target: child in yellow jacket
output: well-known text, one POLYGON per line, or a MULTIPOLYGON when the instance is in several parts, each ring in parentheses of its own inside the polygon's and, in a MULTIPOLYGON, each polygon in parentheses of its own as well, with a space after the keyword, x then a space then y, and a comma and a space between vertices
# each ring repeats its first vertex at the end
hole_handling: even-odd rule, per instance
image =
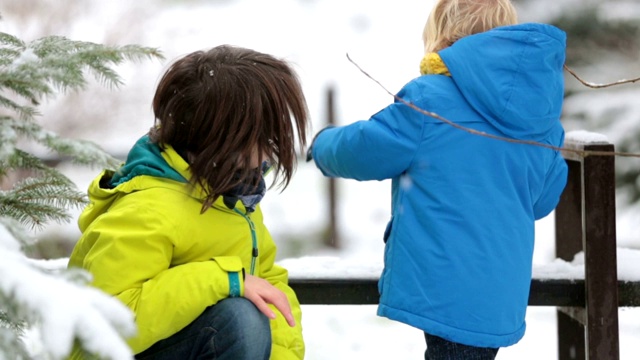
MULTIPOLYGON (((266 190, 263 174, 273 167, 276 181, 286 187, 292 175, 296 160, 294 140, 305 146, 308 123, 307 105, 297 76, 287 63, 272 56, 247 49, 225 45, 192 53, 176 61, 160 80, 153 102, 155 125, 132 148, 124 165, 117 171, 103 171, 88 188, 90 203, 80 216, 79 225, 82 235, 70 258, 69 267, 82 267, 92 273, 94 286, 119 299, 134 312, 138 333, 128 341, 136 359, 302 359, 304 355, 300 305, 288 283, 287 270, 275 265, 276 247, 263 221, 259 203, 266 190)), ((82 358, 83 354, 77 348, 71 358, 82 358)))

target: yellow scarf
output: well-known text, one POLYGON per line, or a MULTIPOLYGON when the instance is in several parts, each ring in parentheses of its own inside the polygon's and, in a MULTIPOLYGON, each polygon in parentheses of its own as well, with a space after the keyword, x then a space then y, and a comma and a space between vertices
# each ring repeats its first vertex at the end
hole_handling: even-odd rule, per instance
POLYGON ((438 54, 434 52, 425 55, 420 63, 420 72, 422 75, 433 74, 451 76, 450 72, 438 54))

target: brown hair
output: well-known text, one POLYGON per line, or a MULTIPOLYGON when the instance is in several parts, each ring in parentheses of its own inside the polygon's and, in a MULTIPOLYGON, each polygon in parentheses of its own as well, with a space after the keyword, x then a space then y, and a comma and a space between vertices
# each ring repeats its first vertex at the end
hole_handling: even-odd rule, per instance
POLYGON ((198 51, 187 55, 173 63, 159 82, 153 102, 156 121, 150 132, 150 138, 161 146, 169 144, 183 156, 189 165, 193 176, 191 182, 201 184, 207 195, 203 208, 204 212, 222 194, 239 184, 259 185, 256 170, 242 164, 249 164, 256 151, 260 154, 260 161, 269 160, 274 164, 275 175, 272 185, 279 182, 284 190, 289 183, 297 162, 295 148, 296 132, 301 149, 306 146, 308 123, 308 113, 306 101, 297 75, 287 63, 270 55, 248 49, 226 45, 222 45, 206 51, 198 51))
POLYGON ((509 0, 438 0, 431 11, 423 31, 423 39, 425 47, 425 53, 436 52, 451 45, 462 37, 486 31, 499 26, 513 25, 517 23, 517 12, 509 0))

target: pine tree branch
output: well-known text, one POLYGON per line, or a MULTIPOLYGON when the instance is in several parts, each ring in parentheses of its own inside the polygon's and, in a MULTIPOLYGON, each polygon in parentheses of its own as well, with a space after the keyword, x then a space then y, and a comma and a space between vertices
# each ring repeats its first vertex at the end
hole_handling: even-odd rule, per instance
MULTIPOLYGON (((101 83, 110 87, 116 87, 122 84, 122 80, 113 67, 126 60, 137 61, 147 58, 164 58, 158 49, 135 45, 109 46, 88 42, 75 41, 59 36, 50 36, 35 40, 28 44, 13 36, 5 33, 0 33, 0 90, 7 90, 28 101, 29 105, 23 105, 0 92, 0 108, 5 108, 17 114, 17 119, 7 116, 0 117, 0 141, 0 163, 7 156, 9 148, 15 145, 21 136, 37 141, 58 154, 70 156, 76 164, 98 166, 114 169, 120 165, 120 161, 114 158, 95 144, 84 140, 63 139, 52 133, 43 130, 34 120, 39 114, 35 106, 39 105, 39 98, 55 95, 59 91, 65 91, 82 89, 86 86, 85 72, 91 73, 101 83)), ((0 177, 7 172, 0 168, 0 177)))
POLYGON ((30 203, 8 200, 0 197, 0 215, 14 219, 23 225, 31 229, 42 229, 45 224, 51 221, 58 223, 63 223, 71 220, 71 216, 63 209, 50 205, 34 203, 30 203))
POLYGON ((81 139, 69 139, 63 138, 54 133, 43 130, 37 123, 29 121, 19 121, 7 116, 0 116, 0 137, 4 140, 0 146, 0 178, 7 174, 5 170, 25 169, 43 171, 50 168, 45 166, 39 158, 34 157, 23 151, 18 150, 13 153, 19 137, 34 140, 60 155, 70 157, 73 163, 95 167, 100 167, 115 170, 121 165, 121 160, 115 158, 95 143, 81 139), (1 149, 6 147, 12 151, 12 156, 7 156, 1 149), (5 158, 13 157, 13 161, 3 165, 5 158), (2 130, 4 126, 11 128, 13 132, 2 130))
MULTIPOLYGON (((21 136, 35 141, 38 137, 33 134, 39 133, 42 129, 40 125, 36 123, 33 119, 29 120, 22 119, 18 120, 16 118, 9 116, 0 116, 0 127, 4 127, 12 129, 16 133, 16 137, 21 136)), ((4 141, 10 140, 12 139, 4 137, 5 133, 1 139, 4 141)))
POLYGON ((28 99, 33 103, 37 98, 53 94, 55 89, 62 91, 83 89, 87 84, 84 74, 85 70, 91 73, 100 82, 109 87, 117 87, 122 84, 122 80, 112 67, 121 63, 125 60, 138 61, 147 58, 163 59, 162 53, 156 48, 144 47, 136 45, 116 46, 110 46, 88 42, 73 41, 61 36, 50 36, 35 40, 28 45, 13 36, 0 32, 0 42, 3 46, 0 52, 0 64, 6 64, 5 68, 0 70, 0 88, 7 88, 28 99))
POLYGON ((6 33, 0 32, 0 45, 7 45, 13 47, 23 47, 25 44, 22 40, 15 36, 6 33))
POLYGON ((557 151, 561 151, 578 154, 583 157, 592 156, 610 156, 629 157, 640 158, 640 154, 634 153, 585 150, 574 149, 563 147, 558 147, 551 145, 529 140, 523 140, 494 135, 479 131, 460 125, 437 114, 423 109, 407 101, 391 92, 377 80, 370 75, 351 59, 347 53, 348 60, 354 65, 367 77, 377 84, 397 101, 402 103, 415 110, 423 114, 441 121, 453 127, 471 134, 506 142, 536 146, 557 151))
POLYGON ((65 222, 69 220, 70 216, 66 209, 74 207, 79 208, 87 204, 86 195, 77 191, 71 181, 59 173, 57 176, 46 176, 38 178, 28 178, 15 184, 11 190, 4 192, 0 192, 0 216, 12 218, 32 228, 42 227, 47 221, 65 222))
POLYGON ((11 171, 20 170, 27 170, 33 172, 35 176, 63 177, 63 175, 51 168, 45 165, 41 159, 31 154, 14 147, 12 155, 3 160, 0 160, 0 179, 11 171))
POLYGON ((27 178, 14 184, 8 191, 0 190, 0 224, 10 236, 0 241, 0 301, 4 313, 0 314, 0 358, 4 355, 28 357, 24 349, 14 348, 21 345, 12 331, 3 326, 2 316, 6 314, 10 322, 16 323, 16 319, 23 319, 42 332, 43 350, 53 358, 65 358, 74 341, 87 352, 100 354, 113 359, 132 358, 130 350, 121 338, 133 335, 135 327, 130 311, 115 299, 88 287, 79 287, 61 279, 61 274, 47 274, 31 265, 22 253, 34 240, 25 227, 40 227, 51 220, 59 222, 68 221, 71 217, 67 209, 87 205, 86 193, 79 193, 71 180, 36 156, 17 148, 23 139, 36 142, 61 155, 69 156, 77 163, 115 168, 121 164, 94 143, 83 140, 64 139, 46 130, 35 121, 40 100, 66 91, 83 89, 87 83, 86 76, 91 75, 104 85, 115 88, 123 82, 114 67, 125 60, 137 61, 146 58, 162 58, 162 54, 156 49, 134 45, 121 47, 74 41, 58 36, 50 36, 26 43, 14 36, 0 32, 0 180, 4 180, 7 175, 22 170, 30 171, 27 178), (75 309, 62 318, 54 312, 63 309, 75 309), (61 328, 69 330, 56 337, 51 334, 61 328), (68 303, 70 298, 76 299, 72 305, 68 303), (49 306, 42 308, 41 304, 46 301, 49 306))
MULTIPOLYGON (((33 107, 20 105, 13 101, 1 95, 0 96, 0 108, 6 108, 13 111, 17 113, 20 118, 27 121, 33 120, 36 115, 39 115, 38 111, 33 107)), ((0 80, 0 89, 2 88, 1 79, 0 80)))
POLYGON ((20 55, 20 51, 17 50, 12 48, 0 47, 0 66, 8 66, 12 63, 12 59, 16 58, 20 55))
POLYGON ((122 80, 110 66, 121 64, 125 60, 137 61, 146 58, 164 58, 159 49, 130 45, 119 47, 72 40, 58 36, 51 36, 34 41, 29 45, 37 56, 45 63, 49 63, 54 68, 64 69, 65 77, 53 76, 54 83, 62 89, 71 88, 84 88, 85 81, 81 71, 86 68, 101 82, 107 86, 116 87, 122 84, 122 80), (73 80, 73 82, 66 81, 73 80))
MULTIPOLYGON (((11 330, 20 335, 24 334, 24 328, 27 322, 23 321, 14 321, 15 317, 8 314, 6 310, 0 310, 0 327, 6 327, 11 330)), ((3 301, 0 303, 4 304, 7 302, 3 301)))
POLYGON ((110 155, 96 144, 87 140, 77 139, 68 139, 62 138, 53 133, 47 133, 37 140, 45 146, 61 155, 66 155, 70 157, 74 163, 78 164, 104 168, 115 170, 121 165, 121 161, 110 155))
POLYGON ((32 140, 37 140, 36 134, 41 131, 41 127, 33 121, 28 120, 24 120, 19 121, 12 117, 8 116, 0 116, 0 139, 2 140, 0 143, 0 179, 5 176, 8 170, 15 170, 10 165, 12 157, 21 156, 22 153, 16 153, 16 148, 18 141, 22 138, 29 138, 32 140))

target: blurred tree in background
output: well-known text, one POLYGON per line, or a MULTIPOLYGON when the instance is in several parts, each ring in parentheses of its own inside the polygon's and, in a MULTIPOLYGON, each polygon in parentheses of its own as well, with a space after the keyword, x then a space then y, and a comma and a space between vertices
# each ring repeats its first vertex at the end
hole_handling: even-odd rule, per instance
MULTIPOLYGON (((547 22, 557 26, 567 33, 567 64, 584 80, 599 84, 606 84, 625 79, 640 78, 640 2, 625 0, 568 0, 559 2, 554 0, 515 0, 515 4, 520 7, 520 16, 526 20, 547 22)), ((605 134, 620 152, 640 153, 640 83, 622 85, 600 89, 592 89, 583 85, 567 73, 566 82, 566 99, 562 121, 568 131, 582 129, 605 134)), ((621 206, 633 206, 640 203, 640 159, 617 157, 616 162, 616 182, 621 206)))
MULTIPOLYGON (((582 69, 586 74, 590 67, 601 73, 592 77, 602 83, 609 83, 621 79, 640 77, 638 58, 640 54, 640 16, 626 17, 623 12, 609 15, 602 9, 608 5, 606 1, 598 4, 588 4, 570 14, 565 14, 556 20, 556 24, 567 32, 570 40, 567 49, 567 65, 573 68, 582 69)), ((568 114, 569 118, 576 123, 575 127, 587 128, 605 133, 614 132, 612 140, 616 147, 617 151, 624 152, 640 153, 640 113, 638 108, 640 93, 638 85, 623 85, 618 89, 594 89, 575 87, 568 88, 567 98, 585 96, 583 101, 588 101, 588 96, 595 92, 607 92, 601 101, 604 107, 593 113, 586 111, 574 111, 568 114), (618 97, 617 101, 608 100, 618 97)), ((618 158, 616 162, 616 184, 627 196, 628 205, 640 202, 640 161, 636 159, 618 158)))

